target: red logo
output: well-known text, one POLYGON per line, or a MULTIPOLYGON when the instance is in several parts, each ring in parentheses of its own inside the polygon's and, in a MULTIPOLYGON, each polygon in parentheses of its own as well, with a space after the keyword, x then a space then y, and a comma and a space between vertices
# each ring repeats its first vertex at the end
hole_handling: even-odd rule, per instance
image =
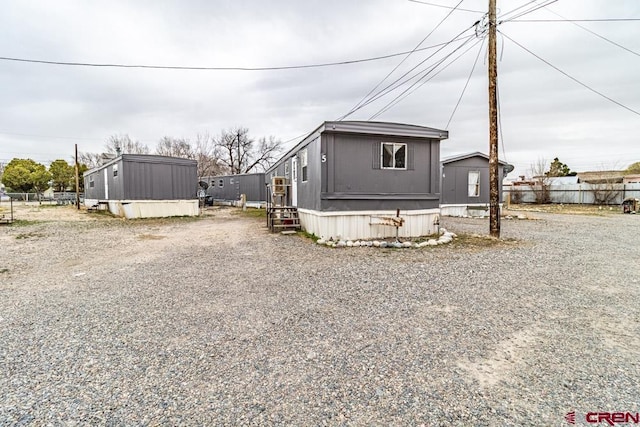
POLYGON ((565 415, 565 420, 570 424, 575 424, 576 422, 576 415, 575 411, 571 411, 573 412, 570 412, 565 415))
POLYGON ((640 424, 640 413, 622 412, 588 412, 585 418, 586 422, 590 423, 594 423, 598 424, 602 422, 605 422, 612 426, 616 425, 618 423, 629 423, 640 424))

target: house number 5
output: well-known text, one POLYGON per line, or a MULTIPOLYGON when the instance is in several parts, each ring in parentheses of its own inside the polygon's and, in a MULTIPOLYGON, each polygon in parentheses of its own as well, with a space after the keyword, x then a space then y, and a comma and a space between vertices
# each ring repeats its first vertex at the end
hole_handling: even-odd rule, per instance
POLYGON ((321 162, 324 163, 327 161, 327 157, 325 153, 322 153, 321 158, 321 162))

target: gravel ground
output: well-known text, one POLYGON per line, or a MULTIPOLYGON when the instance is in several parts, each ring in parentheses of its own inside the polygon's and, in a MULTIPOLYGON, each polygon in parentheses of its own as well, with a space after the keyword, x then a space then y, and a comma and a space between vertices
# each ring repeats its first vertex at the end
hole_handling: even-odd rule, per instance
POLYGON ((420 249, 326 248, 299 237, 268 234, 262 220, 243 217, 225 208, 198 220, 189 219, 126 221, 107 219, 83 221, 61 219, 0 227, 0 425, 533 425, 567 425, 563 415, 575 409, 579 425, 588 411, 640 411, 640 272, 640 217, 628 215, 590 216, 537 214, 538 220, 502 221, 503 242, 463 237, 468 233, 487 234, 488 220, 443 218, 444 226, 462 236, 453 244, 420 249))

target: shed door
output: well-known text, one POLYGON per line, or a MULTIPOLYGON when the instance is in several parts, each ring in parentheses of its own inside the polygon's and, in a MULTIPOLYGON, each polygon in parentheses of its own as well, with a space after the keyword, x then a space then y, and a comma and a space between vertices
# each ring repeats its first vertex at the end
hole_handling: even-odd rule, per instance
POLYGON ((291 205, 297 208, 297 158, 295 155, 292 159, 291 172, 291 205))
POLYGON ((105 168, 104 171, 104 197, 107 201, 109 199, 108 188, 109 184, 108 186, 109 179, 108 181, 109 176, 108 173, 108 168, 105 168))

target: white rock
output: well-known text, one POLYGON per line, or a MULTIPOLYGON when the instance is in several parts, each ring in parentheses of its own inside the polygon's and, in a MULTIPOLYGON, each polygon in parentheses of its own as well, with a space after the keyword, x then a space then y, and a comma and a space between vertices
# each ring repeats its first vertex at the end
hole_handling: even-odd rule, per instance
POLYGON ((429 245, 429 241, 424 241, 419 243, 418 242, 417 247, 421 248, 426 246, 429 245))
POLYGON ((346 246, 348 247, 352 247, 354 246, 353 242, 349 240, 349 241, 346 242, 346 246))
POLYGON ((380 247, 382 248, 386 248, 388 245, 388 243, 384 241, 380 243, 380 247))
POLYGON ((323 239, 318 239, 316 243, 320 245, 323 245, 327 242, 323 239))
POLYGON ((402 243, 402 246, 406 248, 409 248, 413 246, 413 243, 409 241, 407 241, 402 243))
POLYGON ((380 247, 381 243, 378 241, 373 241, 372 244, 375 247, 380 247))
POLYGON ((369 241, 365 242, 363 243, 365 243, 367 247, 371 247, 373 246, 373 242, 369 241))
POLYGON ((428 245, 433 246, 437 245, 439 243, 434 239, 429 239, 427 242, 428 245))
POLYGON ((344 240, 340 240, 339 242, 338 240, 337 246, 340 247, 344 247, 346 246, 346 242, 344 240))

